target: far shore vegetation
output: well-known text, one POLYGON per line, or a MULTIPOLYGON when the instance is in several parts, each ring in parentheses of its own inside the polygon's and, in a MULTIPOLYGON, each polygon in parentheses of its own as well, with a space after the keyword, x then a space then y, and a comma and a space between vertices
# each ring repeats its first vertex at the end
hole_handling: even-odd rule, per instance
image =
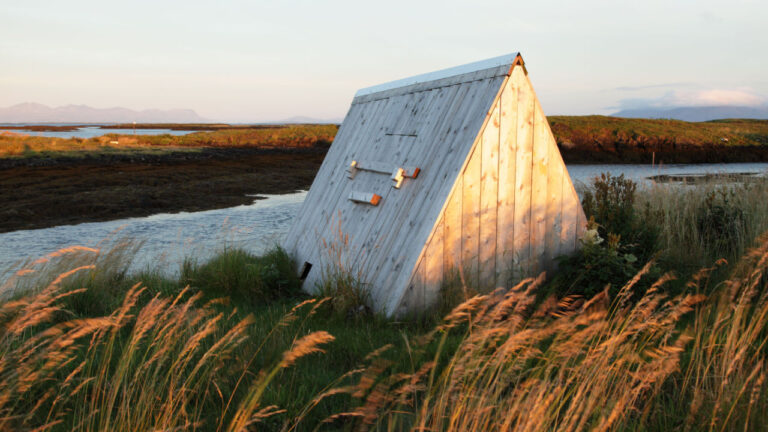
MULTIPOLYGON (((277 125, 268 127, 264 126, 221 128, 210 131, 202 131, 180 136, 167 134, 161 135, 131 135, 127 130, 125 135, 109 134, 91 139, 75 138, 58 138, 31 136, 18 132, 8 132, 0 133, 0 158, 17 158, 70 156, 127 152, 153 153, 175 151, 196 151, 202 148, 230 148, 297 149, 328 146, 333 141, 338 125, 277 125)), ((151 125, 159 127, 163 125, 151 125)))
POLYGON ((622 177, 604 175, 583 191, 585 212, 591 221, 579 252, 561 259, 558 270, 548 275, 518 275, 507 288, 462 286, 459 282, 447 282, 439 304, 422 314, 388 319, 373 312, 365 295, 364 275, 340 267, 314 297, 301 292, 291 257, 278 248, 260 256, 226 246, 209 260, 185 259, 174 276, 154 270, 128 271, 141 245, 128 241, 99 249, 72 247, 28 263, 0 278, 0 430, 192 430, 215 431, 270 430, 295 431, 330 430, 534 431, 571 430, 666 431, 670 430, 757 431, 768 425, 768 238, 768 180, 754 177, 737 183, 712 182, 690 187, 662 185, 643 190, 622 177))
MULTIPOLYGON (((634 119, 599 116, 550 116, 548 119, 565 161, 571 163, 707 163, 768 161, 768 120, 735 119, 700 122, 658 119, 634 119)), ((184 136, 161 135, 157 136, 131 135, 132 124, 117 125, 127 131, 120 135, 111 134, 91 139, 67 139, 26 136, 19 130, 0 131, 0 158, 75 156, 94 153, 192 151, 204 148, 305 148, 309 146, 322 147, 331 143, 338 129, 337 125, 328 124, 314 125, 145 124, 136 125, 137 129, 156 128, 199 131, 184 136)), ((44 129, 52 126, 37 126, 44 129)))
POLYGON ((690 122, 666 119, 633 119, 599 116, 548 116, 550 125, 565 160, 572 163, 666 163, 708 163, 768 161, 768 120, 755 120, 733 119, 702 122, 690 122))

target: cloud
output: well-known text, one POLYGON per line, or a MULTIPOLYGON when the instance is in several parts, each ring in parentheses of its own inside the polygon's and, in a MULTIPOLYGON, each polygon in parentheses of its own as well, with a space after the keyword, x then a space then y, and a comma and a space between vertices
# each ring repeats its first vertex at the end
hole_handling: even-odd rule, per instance
POLYGON ((756 106, 764 104, 766 102, 765 98, 749 91, 739 90, 712 89, 700 91, 689 95, 683 94, 678 96, 680 102, 696 106, 736 105, 747 106, 756 106))
POLYGON ((693 84, 680 82, 678 83, 671 83, 657 84, 637 86, 627 86, 617 87, 612 90, 618 91, 640 91, 653 89, 674 87, 678 88, 691 85, 693 84))
POLYGON ((669 91, 658 97, 654 98, 629 98, 621 99, 618 103, 618 109, 657 108, 688 107, 695 106, 747 106, 754 107, 768 105, 768 98, 748 89, 703 89, 701 90, 677 90, 669 91))

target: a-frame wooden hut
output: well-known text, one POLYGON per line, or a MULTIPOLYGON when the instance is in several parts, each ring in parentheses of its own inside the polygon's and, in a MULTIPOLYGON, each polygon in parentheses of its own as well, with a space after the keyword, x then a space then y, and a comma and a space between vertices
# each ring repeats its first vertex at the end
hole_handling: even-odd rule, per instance
POLYGON ((508 55, 359 90, 284 242, 284 248, 296 258, 307 290, 312 291, 328 272, 341 266, 366 284, 375 308, 391 316, 433 304, 445 279, 460 274, 466 284, 488 288, 507 286, 519 277, 552 268, 555 257, 574 251, 585 226, 584 213, 519 53, 508 55))

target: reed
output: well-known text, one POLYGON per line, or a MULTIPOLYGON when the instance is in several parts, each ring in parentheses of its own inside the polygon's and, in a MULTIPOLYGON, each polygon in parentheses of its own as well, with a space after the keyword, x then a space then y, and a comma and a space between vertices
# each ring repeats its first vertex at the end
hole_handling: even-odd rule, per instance
POLYGON ((739 185, 706 185, 700 189, 659 188, 639 193, 636 204, 660 230, 658 262, 650 262, 610 296, 608 288, 594 296, 537 297, 545 278, 527 279, 508 291, 461 286, 460 291, 469 297, 440 317, 398 321, 376 315, 341 313, 368 301, 354 270, 344 266, 343 235, 330 250, 329 261, 340 267, 327 273, 326 297, 308 297, 297 292, 290 257, 278 250, 259 258, 230 248, 204 263, 188 261, 177 279, 152 272, 129 273, 128 264, 140 245, 119 242, 94 248, 72 247, 31 262, 6 277, 0 309, 0 430, 336 430, 697 430, 761 430, 768 419, 768 390, 766 386, 768 315, 768 235, 756 236, 768 223, 765 180, 739 185), (743 218, 735 231, 725 224, 729 244, 707 235, 706 211, 726 202, 743 218), (649 287, 635 298, 636 286, 643 281, 649 287), (661 276, 648 281, 651 271, 662 268, 661 276))
MULTIPOLYGON (((261 396, 278 371, 292 366, 303 357, 322 351, 321 347, 334 339, 324 331, 312 332, 301 338, 267 371, 256 373, 247 367, 259 350, 247 349, 254 342, 249 336, 256 319, 252 314, 243 316, 225 308, 223 299, 204 300, 202 293, 183 289, 173 298, 157 294, 149 296, 146 288, 137 283, 126 291, 121 304, 107 316, 75 318, 65 306, 65 299, 81 295, 86 289, 62 290, 63 281, 81 271, 92 270, 94 266, 83 266, 62 275, 42 290, 4 303, 0 308, 0 430, 178 430, 195 429, 239 431, 280 412, 262 404, 261 396)), ((292 321, 304 314, 316 301, 312 300, 288 312, 280 322, 292 321)))
POLYGON ((659 229, 659 242, 658 249, 664 252, 664 258, 674 270, 686 270, 687 274, 693 274, 697 269, 710 266, 720 257, 735 261, 750 247, 755 246, 755 239, 768 228, 768 178, 756 177, 737 183, 725 183, 721 181, 708 181, 692 186, 659 185, 637 192, 637 209, 643 212, 644 223, 659 229))

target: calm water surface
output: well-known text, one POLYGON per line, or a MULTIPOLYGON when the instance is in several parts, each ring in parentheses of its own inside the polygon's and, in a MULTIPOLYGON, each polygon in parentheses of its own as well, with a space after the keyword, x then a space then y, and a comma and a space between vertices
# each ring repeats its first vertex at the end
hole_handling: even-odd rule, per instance
MULTIPOLYGON (((269 196, 250 205, 217 210, 190 213, 160 214, 147 217, 125 219, 108 222, 87 223, 43 229, 18 231, 0 234, 0 276, 9 269, 17 268, 24 259, 40 257, 70 245, 98 247, 103 240, 109 238, 131 238, 144 243, 140 252, 133 264, 134 268, 155 267, 171 272, 176 271, 185 256, 194 256, 202 260, 226 246, 234 246, 258 253, 275 245, 286 233, 294 216, 298 212, 307 192, 294 194, 269 196)), ((768 163, 749 163, 741 164, 671 165, 651 168, 647 165, 569 165, 568 170, 576 184, 585 184, 604 171, 617 175, 622 174, 646 186, 653 184, 646 177, 659 174, 739 173, 749 172, 764 176, 768 175, 768 163)))
MULTIPOLYGON (((8 132, 36 136, 64 138, 82 138, 87 139, 109 134, 134 135, 134 129, 107 129, 94 126, 85 126, 72 131, 32 131, 17 129, 11 130, 7 130, 8 132)), ((177 135, 184 135, 192 133, 197 131, 191 131, 164 129, 135 129, 135 135, 160 135, 164 134, 177 135)), ((0 125, 0 132, 4 131, 2 125, 0 125)))

